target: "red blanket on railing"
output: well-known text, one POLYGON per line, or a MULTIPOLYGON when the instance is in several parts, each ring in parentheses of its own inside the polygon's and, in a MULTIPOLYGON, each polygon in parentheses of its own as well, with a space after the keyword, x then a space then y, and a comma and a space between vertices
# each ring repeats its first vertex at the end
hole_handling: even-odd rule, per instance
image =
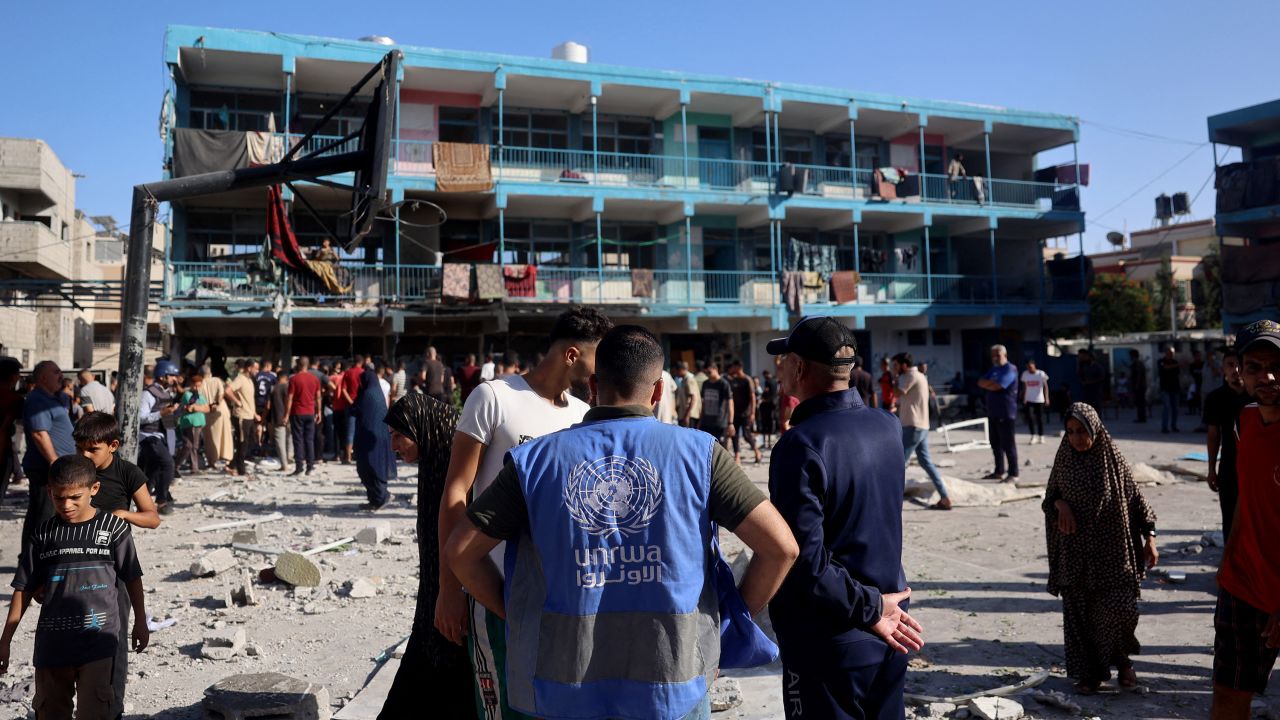
POLYGON ((272 257, 289 268, 304 271, 310 270, 289 222, 279 186, 268 186, 267 226, 266 230, 272 244, 272 257))
POLYGON ((503 268, 505 290, 508 297, 536 297, 536 282, 537 268, 533 265, 508 265, 503 268))

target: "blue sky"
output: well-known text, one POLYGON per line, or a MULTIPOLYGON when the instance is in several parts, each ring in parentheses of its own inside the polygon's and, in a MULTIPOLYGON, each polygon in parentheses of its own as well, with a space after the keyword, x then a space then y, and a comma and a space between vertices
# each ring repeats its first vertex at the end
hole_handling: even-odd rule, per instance
MULTIPOLYGON (((1205 125, 1206 116, 1280 96, 1274 38, 1280 7, 1274 0, 1138 2, 1085 0, 1081 2, 925 2, 901 5, 854 2, 800 3, 706 1, 676 5, 530 0, 478 3, 224 2, 201 4, 138 2, 57 1, 13 3, 0 30, 0 135, 44 138, 71 169, 80 174, 77 205, 90 214, 112 214, 126 223, 132 184, 160 178, 161 145, 156 128, 165 75, 161 49, 165 24, 180 23, 348 37, 385 33, 404 44, 546 56, 553 45, 569 38, 588 45, 597 61, 993 104, 1075 115, 1083 119, 1080 159, 1092 164, 1092 185, 1082 194, 1089 221, 1086 249, 1101 249, 1107 229, 1150 227, 1155 194, 1184 190, 1194 195, 1210 177, 1213 163, 1205 125)), ((1196 219, 1213 215, 1211 181, 1193 205, 1196 219)))

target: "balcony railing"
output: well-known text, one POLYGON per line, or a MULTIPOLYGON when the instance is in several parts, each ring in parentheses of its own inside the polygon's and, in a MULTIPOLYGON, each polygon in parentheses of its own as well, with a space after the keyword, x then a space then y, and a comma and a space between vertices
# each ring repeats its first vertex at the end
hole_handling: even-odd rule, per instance
MULTIPOLYGON (((248 263, 171 262, 166 303, 172 306, 220 306, 240 304, 272 304, 287 297, 292 303, 326 306, 356 306, 395 303, 467 302, 462 299, 442 298, 442 268, 434 266, 340 264, 336 270, 344 292, 334 292, 310 274, 282 273, 279 277, 256 271, 248 263)), ((707 307, 721 305, 772 307, 784 302, 775 272, 668 269, 633 271, 628 269, 538 266, 533 286, 510 292, 504 300, 515 303, 576 303, 707 307)), ((944 274, 868 273, 860 275, 856 304, 977 305, 1041 303, 1041 284, 1035 279, 944 274)), ((833 305, 827 284, 805 290, 801 301, 807 305, 833 305)), ((1076 294, 1048 288, 1047 303, 1082 302, 1076 294)))
MULTIPOLYGON (((493 178, 504 182, 578 184, 617 187, 696 189, 763 194, 774 190, 776 167, 770 163, 742 160, 688 157, 678 156, 604 152, 593 153, 589 150, 494 146, 490 149, 493 178)), ((920 195, 911 196, 930 203, 1028 208, 1077 207, 1070 196, 1075 185, 988 178, 981 179, 981 191, 972 178, 950 179, 947 175, 925 174, 920 177, 920 195)), ((873 170, 869 169, 803 164, 794 166, 800 175, 795 193, 845 199, 871 199, 873 170)), ((431 141, 396 140, 392 172, 403 177, 435 176, 431 141)), ((302 152, 313 152, 341 139, 335 136, 313 136, 303 145, 302 152)), ((359 141, 352 138, 324 151, 323 155, 354 151, 359 141)))

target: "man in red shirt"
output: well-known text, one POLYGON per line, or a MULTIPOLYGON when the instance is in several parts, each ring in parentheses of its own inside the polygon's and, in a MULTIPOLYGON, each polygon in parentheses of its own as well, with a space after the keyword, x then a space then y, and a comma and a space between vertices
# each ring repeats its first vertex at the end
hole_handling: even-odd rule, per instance
POLYGON ((459 379, 461 399, 464 404, 471 393, 478 385, 481 381, 481 368, 477 364, 477 357, 473 354, 468 354, 466 358, 466 364, 459 369, 459 379))
POLYGON ((353 448, 357 419, 353 411, 361 377, 364 371, 365 356, 356 354, 352 364, 340 377, 334 379, 337 389, 333 405, 335 413, 342 412, 342 422, 335 427, 336 443, 341 447, 337 455, 343 464, 349 464, 352 460, 353 448))
POLYGON ((309 476, 313 471, 316 459, 315 446, 316 427, 322 421, 321 402, 322 389, 318 378, 309 371, 310 360, 304 356, 299 358, 296 372, 289 381, 285 417, 290 427, 293 440, 296 469, 291 475, 296 476, 305 473, 309 476))
POLYGON ((1254 322, 1237 336, 1246 393, 1257 401, 1241 410, 1235 429, 1238 439, 1237 470, 1239 494, 1235 519, 1218 575, 1219 595, 1214 621, 1215 635, 1212 719, 1217 720, 1247 720, 1250 716, 1253 695, 1264 692, 1280 646, 1280 533, 1275 532, 1280 525, 1280 324, 1269 320, 1254 322))

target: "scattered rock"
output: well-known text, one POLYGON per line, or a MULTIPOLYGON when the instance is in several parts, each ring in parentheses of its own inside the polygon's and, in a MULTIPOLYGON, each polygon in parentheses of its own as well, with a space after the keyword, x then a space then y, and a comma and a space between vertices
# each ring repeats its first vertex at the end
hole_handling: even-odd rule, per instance
POLYGON ((242 569, 241 574, 240 585, 230 592, 231 600, 235 603, 242 606, 253 606, 258 604, 253 585, 252 578, 248 570, 242 569))
POLYGON ((259 543, 259 537, 256 529, 244 529, 233 532, 232 541, 233 544, 240 544, 253 545, 259 543))
POLYGON ((386 521, 379 521, 360 530, 355 536, 355 541, 360 544, 375 545, 379 544, 387 540, 392 535, 390 522, 386 521))
POLYGON ((220 548, 205 555, 191 565, 190 572, 194 577, 206 577, 215 575, 235 567, 238 563, 230 548, 220 548))
POLYGON ((230 660, 242 651, 246 643, 246 635, 242 626, 206 633, 201 650, 201 656, 212 660, 230 660))
POLYGON ((377 589, 373 582, 366 578, 358 578, 347 583, 349 597, 358 599, 375 597, 377 594, 377 589))
POLYGON ((935 702, 927 704, 929 718, 947 718, 958 709, 956 704, 948 702, 935 702))
POLYGON ((1079 715, 1083 712, 1081 706, 1068 698, 1064 693, 1056 691, 1033 691, 1028 694, 1038 703, 1063 710, 1072 715, 1079 715))
POLYGON ((734 678, 722 677, 715 682, 710 691, 712 712, 722 712, 740 706, 744 701, 738 681, 734 678))
POLYGON ((265 673, 237 675, 223 679, 205 690, 202 704, 205 718, 285 717, 298 720, 331 720, 330 694, 325 687, 273 672, 265 673))
POLYGON ((1195 555, 1203 553, 1204 547, 1200 543, 1192 542, 1180 549, 1180 553, 1184 555, 1195 555))
POLYGON ((1132 472, 1134 477, 1134 481, 1139 484, 1146 484, 1163 485, 1173 483, 1177 481, 1175 477, 1172 473, 1158 469, 1145 463, 1135 463, 1132 468, 1132 472))
POLYGON ((968 708, 973 716, 982 720, 1016 720, 1024 716, 1024 708, 1018 703, 1010 699, 1001 697, 981 697, 970 701, 968 708))
POLYGON ((1204 534, 1201 539, 1202 544, 1209 547, 1224 547, 1225 545, 1224 533, 1220 531, 1212 531, 1204 534))
POLYGON ((261 646, 256 643, 250 642, 245 645, 244 651, 246 656, 255 657, 259 657, 263 654, 261 646))
POLYGON ((300 586, 315 587, 320 584, 321 576, 318 566, 305 556, 291 552, 284 552, 276 558, 275 574, 278 579, 295 587, 300 586))

